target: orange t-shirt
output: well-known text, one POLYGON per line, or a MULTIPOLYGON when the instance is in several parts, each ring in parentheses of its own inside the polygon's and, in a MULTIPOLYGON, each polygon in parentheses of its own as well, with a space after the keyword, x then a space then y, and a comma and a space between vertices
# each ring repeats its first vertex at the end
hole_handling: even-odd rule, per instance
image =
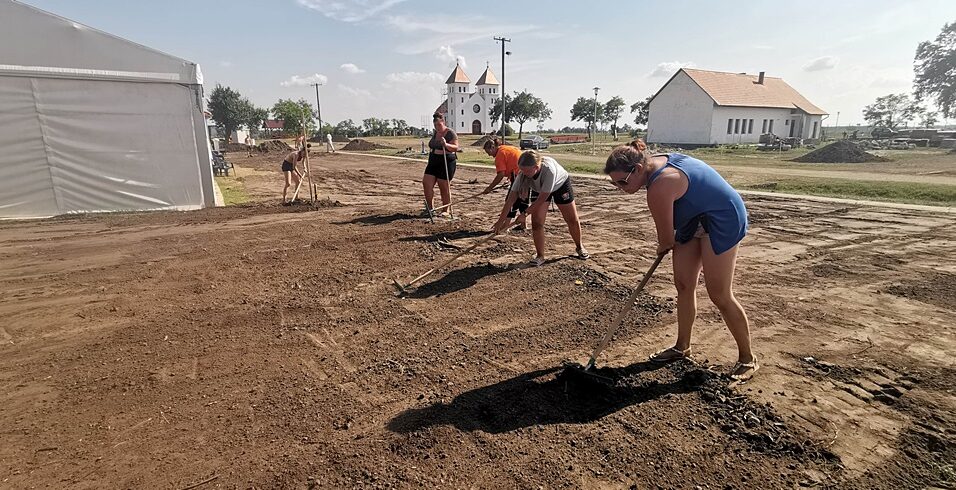
POLYGON ((495 158, 495 164, 496 172, 503 173, 513 178, 518 172, 518 161, 522 153, 520 149, 514 146, 507 145, 499 146, 495 158))

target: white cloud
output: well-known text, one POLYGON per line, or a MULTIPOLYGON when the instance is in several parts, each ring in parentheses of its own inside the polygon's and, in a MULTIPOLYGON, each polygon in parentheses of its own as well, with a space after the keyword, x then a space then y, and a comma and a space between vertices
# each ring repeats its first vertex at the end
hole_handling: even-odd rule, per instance
POLYGON ((386 76, 383 84, 387 89, 398 85, 443 84, 445 77, 439 73, 433 72, 423 73, 425 72, 400 72, 396 73, 391 73, 386 76))
POLYGON ((326 76, 319 74, 315 74, 308 76, 292 75, 289 80, 281 82, 280 85, 284 87, 291 87, 308 86, 316 83, 325 84, 328 80, 326 76))
POLYGON ((459 46, 476 41, 492 42, 492 37, 504 31, 511 35, 540 31, 540 27, 529 24, 502 24, 500 19, 494 19, 479 15, 422 15, 410 16, 398 15, 388 16, 385 20, 387 26, 406 35, 407 40, 398 44, 395 48, 398 53, 413 55, 434 52, 435 46, 459 46))
POLYGON ((355 74, 364 73, 366 70, 360 68, 356 65, 351 63, 346 63, 339 66, 344 71, 351 74, 355 74))
POLYGON ((223 60, 218 63, 220 67, 225 68, 230 68, 234 66, 233 62, 227 60, 223 60))
POLYGON ((352 97, 357 98, 372 98, 372 93, 368 90, 351 87, 342 84, 338 84, 337 88, 346 94, 352 97))
POLYGON ((297 0, 299 5, 319 12, 329 18, 340 21, 352 23, 359 22, 374 16, 405 0, 297 0))
POLYGON ((457 55, 451 46, 440 46, 436 58, 447 63, 449 67, 453 67, 458 63, 463 69, 467 69, 467 64, 464 56, 457 55))
POLYGON ((803 65, 802 69, 809 72, 827 70, 835 68, 839 62, 839 58, 832 56, 823 56, 814 59, 803 65))
POLYGON ((693 62, 686 62, 674 61, 672 62, 663 62, 658 64, 648 76, 649 77, 670 77, 681 68, 687 67, 688 68, 692 68, 696 66, 693 62))

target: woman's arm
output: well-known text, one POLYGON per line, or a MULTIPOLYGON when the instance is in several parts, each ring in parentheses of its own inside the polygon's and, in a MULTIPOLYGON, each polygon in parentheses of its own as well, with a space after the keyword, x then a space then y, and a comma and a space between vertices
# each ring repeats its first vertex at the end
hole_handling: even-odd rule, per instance
POLYGON ((443 136, 441 140, 443 143, 445 152, 457 152, 459 149, 459 142, 458 137, 456 132, 454 138, 450 141, 446 141, 443 136))
POLYGON ((503 180, 507 173, 502 172, 498 172, 493 180, 483 192, 483 194, 488 194, 503 180))
POLYGON ((510 225, 511 221, 508 217, 509 212, 517 200, 519 191, 512 190, 509 193, 505 203, 502 208, 498 221, 493 225, 492 230, 497 233, 499 233, 505 229, 510 225))

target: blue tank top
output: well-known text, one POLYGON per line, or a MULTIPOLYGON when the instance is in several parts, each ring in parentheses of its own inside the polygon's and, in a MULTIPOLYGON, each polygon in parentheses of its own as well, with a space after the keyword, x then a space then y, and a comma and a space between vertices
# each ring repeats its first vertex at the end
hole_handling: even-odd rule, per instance
POLYGON ((710 166, 695 158, 679 153, 667 154, 668 162, 649 177, 646 188, 649 188, 664 169, 669 166, 677 169, 687 177, 688 187, 684 195, 674 202, 674 218, 675 238, 678 243, 685 243, 692 239, 699 225, 709 234, 714 253, 718 255, 732 248, 746 236, 748 227, 747 212, 740 194, 710 166))

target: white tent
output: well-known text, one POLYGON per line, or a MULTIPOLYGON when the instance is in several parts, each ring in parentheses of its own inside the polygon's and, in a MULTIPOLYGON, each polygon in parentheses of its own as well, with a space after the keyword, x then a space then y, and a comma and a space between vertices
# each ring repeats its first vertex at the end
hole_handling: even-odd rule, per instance
POLYGON ((210 151, 203 112, 202 76, 198 65, 134 43, 11 0, 0 0, 0 218, 46 217, 65 213, 163 209, 190 210, 215 205, 210 151))

